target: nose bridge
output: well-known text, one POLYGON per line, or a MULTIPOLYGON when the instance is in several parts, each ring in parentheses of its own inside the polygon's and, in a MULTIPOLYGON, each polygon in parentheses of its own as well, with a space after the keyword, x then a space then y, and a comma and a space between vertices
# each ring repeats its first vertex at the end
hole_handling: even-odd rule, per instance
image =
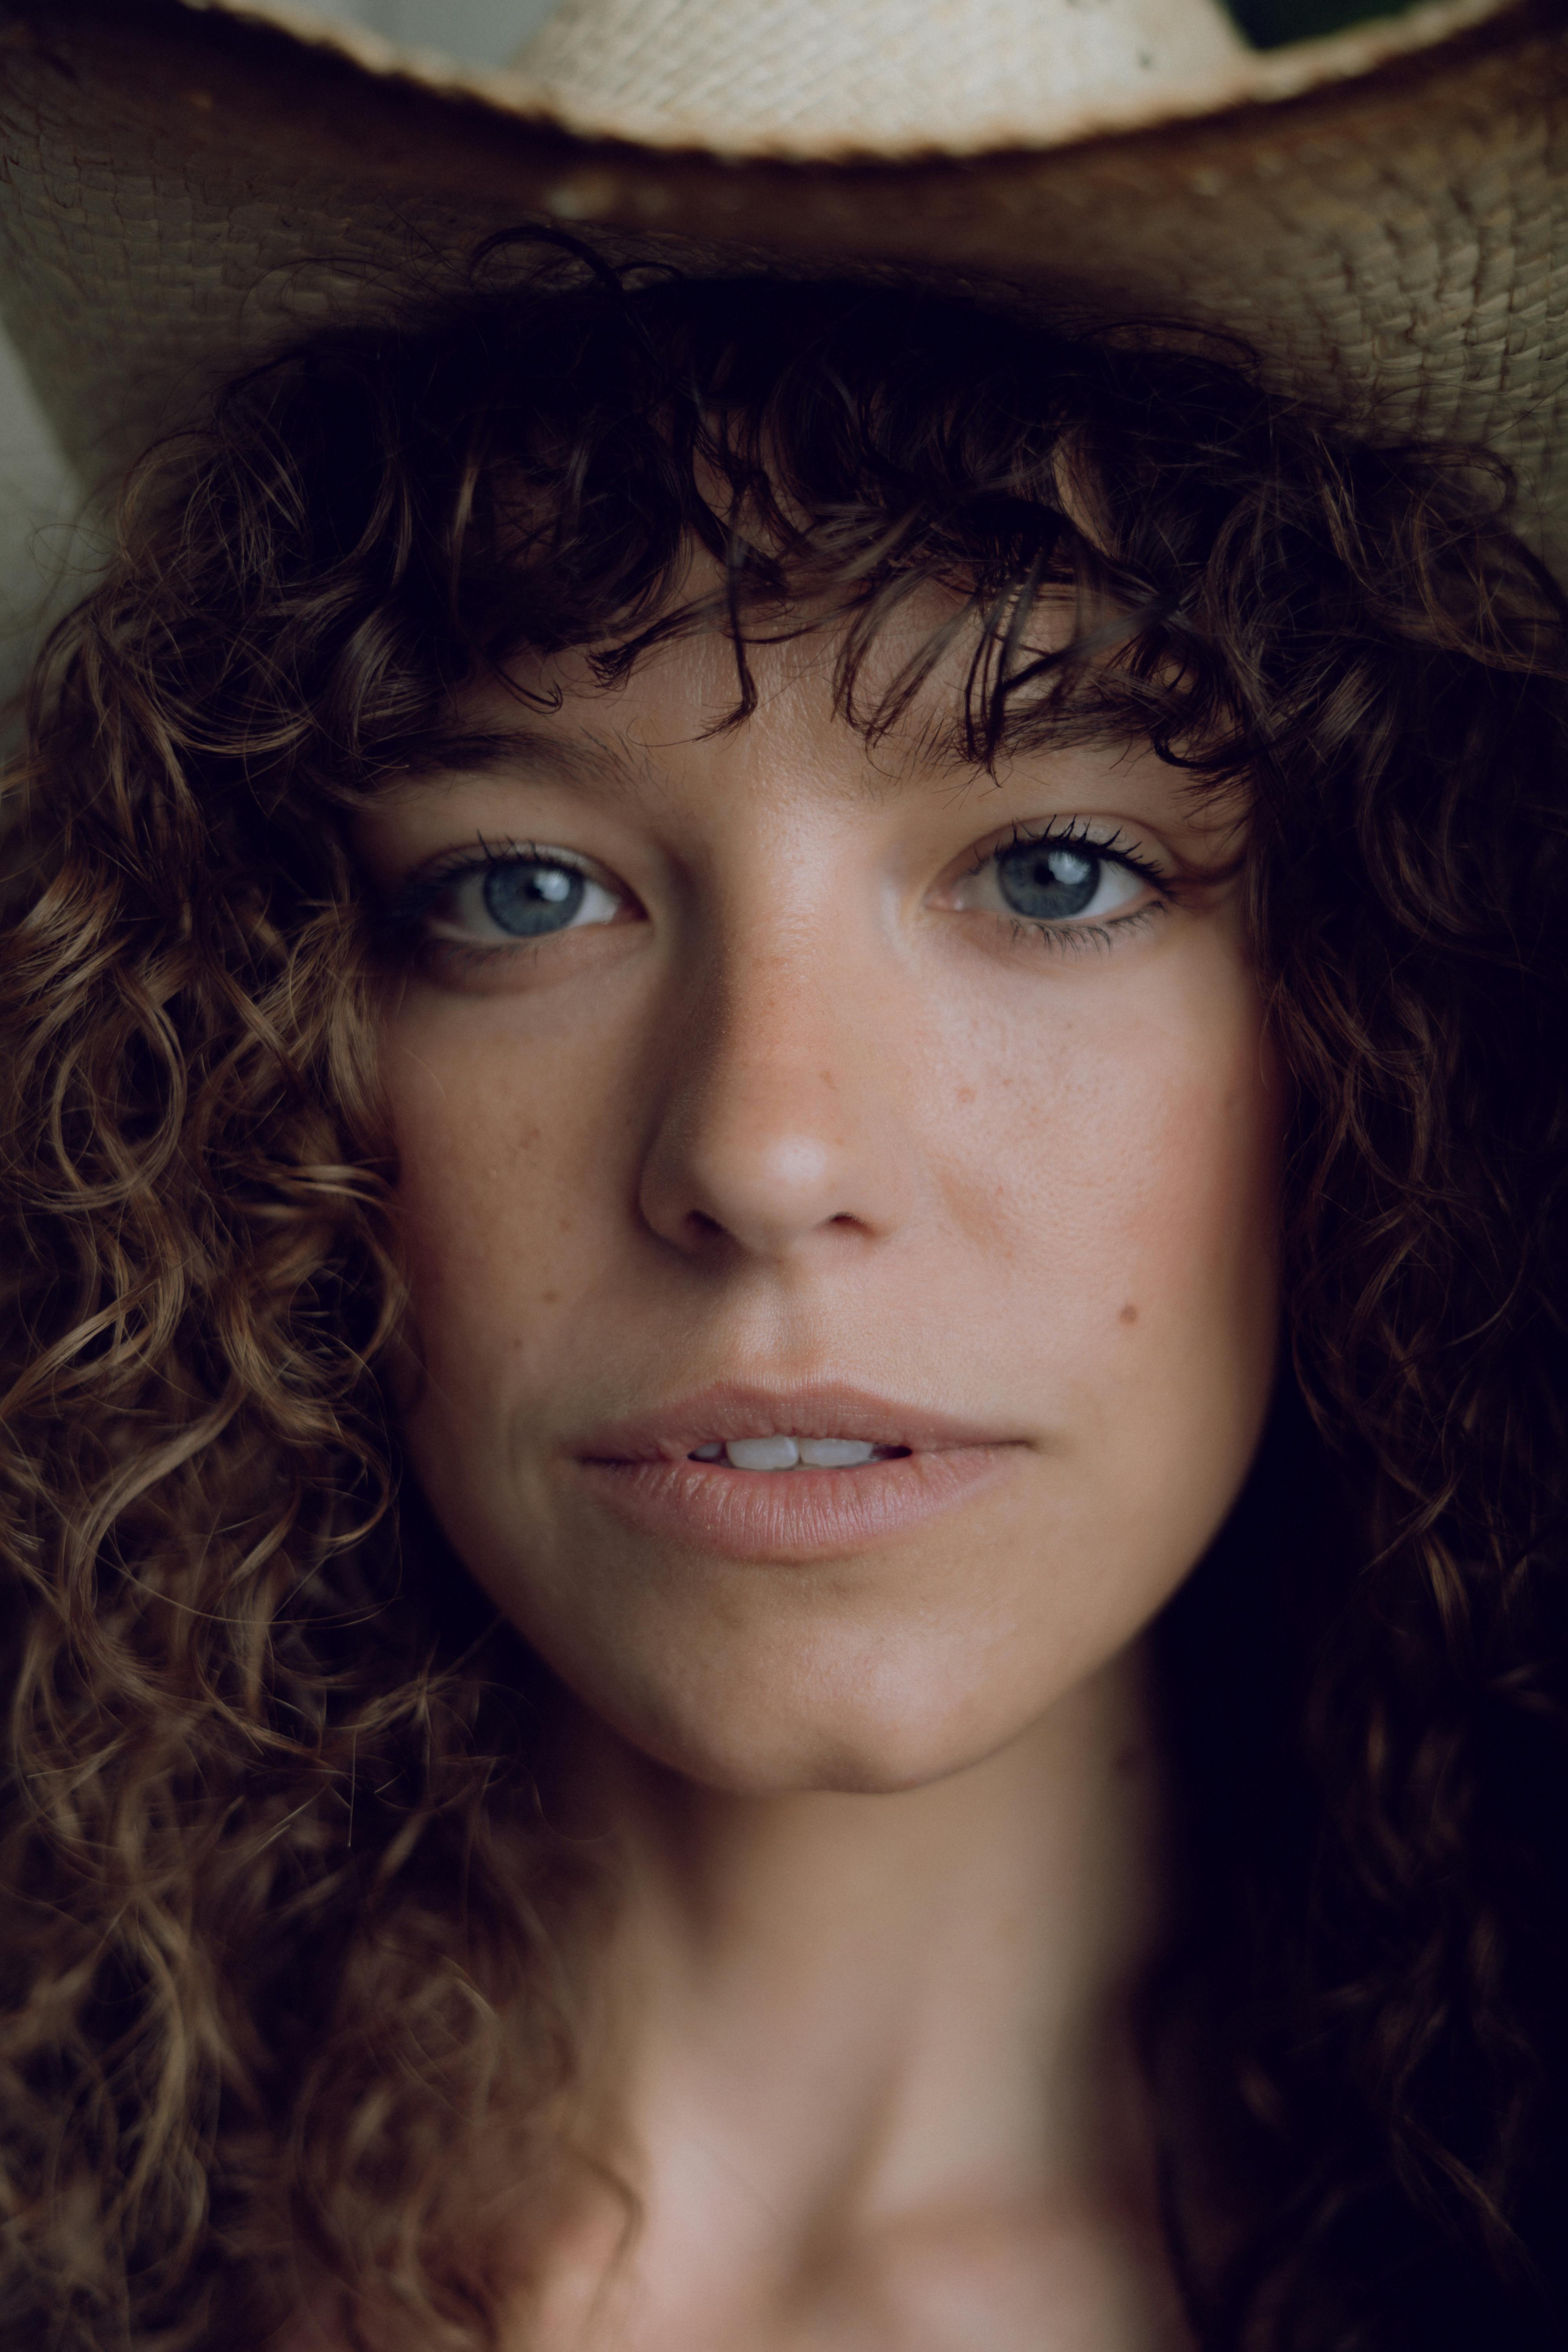
POLYGON ((901 1223, 908 1205, 908 1161, 893 1131, 897 1120, 868 1049, 875 989, 857 928, 785 889, 768 908, 736 907, 718 924, 683 1007, 667 1087, 643 1173, 641 1205, 648 1224, 684 1247, 710 1246, 719 1236, 753 1255, 785 1256, 823 1233, 879 1236, 901 1223))

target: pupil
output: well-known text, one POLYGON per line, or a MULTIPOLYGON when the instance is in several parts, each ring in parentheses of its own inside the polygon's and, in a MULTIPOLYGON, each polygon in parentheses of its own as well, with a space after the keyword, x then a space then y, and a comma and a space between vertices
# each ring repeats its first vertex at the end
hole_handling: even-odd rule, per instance
POLYGON ((1003 854, 998 860, 998 877, 1003 897, 1011 909, 1032 919, 1058 920, 1081 913, 1092 900, 1099 885, 1100 859, 1070 847, 1024 843, 1003 854))
POLYGON ((569 924, 581 906, 584 894, 584 877, 566 868, 519 860, 492 866, 486 877, 482 892, 487 909, 499 927, 516 937, 538 936, 557 930, 569 924))

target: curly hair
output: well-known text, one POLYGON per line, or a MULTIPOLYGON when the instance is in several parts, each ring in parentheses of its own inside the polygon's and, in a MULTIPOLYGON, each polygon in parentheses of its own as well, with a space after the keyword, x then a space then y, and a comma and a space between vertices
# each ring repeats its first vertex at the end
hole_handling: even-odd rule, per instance
POLYGON ((874 736, 921 685, 945 631, 867 709, 861 661, 892 608, 935 581, 974 645, 961 721, 979 762, 1020 741, 1144 737, 1198 789, 1246 789, 1250 936, 1293 1092, 1286 1185, 1287 1367, 1265 1447, 1229 1526, 1158 1628, 1189 1892, 1176 1948, 1148 1999, 1149 2066, 1164 2100, 1169 2228, 1206 2352, 1377 2352, 1558 2341, 1568 2312, 1560 2210, 1568 2178, 1568 1742, 1563 1734, 1565 1065, 1568 1011, 1568 611, 1510 527, 1507 473, 1475 450, 1370 446, 1262 389, 1244 352, 1141 331, 1079 339, 970 299, 862 285, 696 280, 503 250, 422 309, 333 328, 231 384, 130 478, 111 561, 40 662, 14 794, 0 968, 0 1173, 7 1271, 0 1512, 7 1740, 0 1972, 0 2315, 9 2341, 87 2352, 258 2344, 323 2281, 359 2345, 475 2347, 496 2341, 497 2178, 513 2215, 544 2214, 583 2138, 582 1868, 553 1842, 532 1793, 551 1716, 547 1678, 483 1608, 401 1472, 383 1351, 406 1318, 374 1039, 382 940, 346 843, 352 812, 439 735, 455 690, 522 648, 588 647, 605 680, 675 634, 718 621, 734 645, 737 720, 750 709, 748 636, 835 625, 843 716, 874 736), (1042 593, 1077 597, 1073 642, 1042 656, 1026 624, 1042 593), (718 595, 680 603, 693 546, 720 560, 718 595))

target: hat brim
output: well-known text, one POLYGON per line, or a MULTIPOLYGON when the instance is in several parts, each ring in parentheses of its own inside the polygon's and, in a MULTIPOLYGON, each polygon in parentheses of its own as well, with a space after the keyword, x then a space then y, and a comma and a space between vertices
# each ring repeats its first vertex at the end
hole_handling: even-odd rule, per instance
POLYGON ((578 137, 488 106, 470 90, 417 85, 269 26, 145 0, 23 0, 0 37, 0 308, 69 456, 89 480, 107 478, 224 373, 327 310, 451 270, 487 234, 538 218, 686 256, 696 267, 890 268, 1015 288, 1025 299, 1088 317, 1176 320, 1239 333, 1281 387, 1342 408, 1371 430, 1485 442, 1521 468, 1531 532, 1560 566, 1568 550, 1563 416, 1568 393, 1568 37, 1553 17, 1516 11, 1435 47, 1301 97, 1063 147, 886 163, 744 162, 578 137))

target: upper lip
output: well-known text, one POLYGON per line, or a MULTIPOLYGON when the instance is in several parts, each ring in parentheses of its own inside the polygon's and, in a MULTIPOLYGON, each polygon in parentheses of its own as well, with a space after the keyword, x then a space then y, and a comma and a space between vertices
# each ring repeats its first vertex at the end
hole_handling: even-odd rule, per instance
POLYGON ((720 1383, 671 1402, 601 1423, 577 1439, 569 1449, 580 1459, 634 1462, 681 1459, 700 1445, 775 1433, 802 1437, 834 1437, 919 1452, 1018 1442, 996 1427, 897 1401, 837 1382, 810 1382, 775 1386, 720 1383))

